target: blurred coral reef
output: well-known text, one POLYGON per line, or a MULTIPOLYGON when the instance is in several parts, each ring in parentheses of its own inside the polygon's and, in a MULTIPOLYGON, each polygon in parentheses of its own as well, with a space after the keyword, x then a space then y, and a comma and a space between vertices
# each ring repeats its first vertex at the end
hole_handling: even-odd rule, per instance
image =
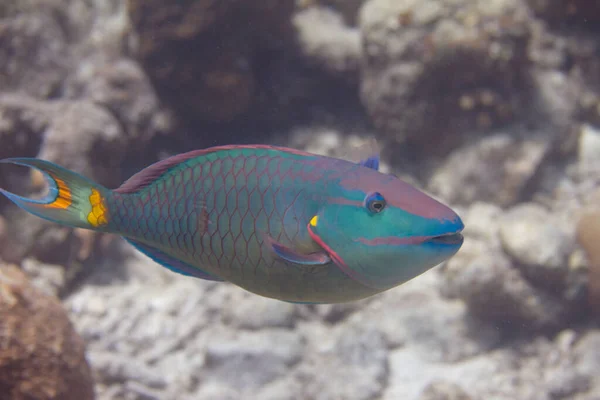
POLYGON ((0 390, 4 399, 74 400, 94 400, 94 384, 91 371, 84 354, 84 342, 74 329, 65 310, 57 299, 44 293, 29 282, 26 275, 15 266, 0 265, 0 361, 0 390))
MULTIPOLYGON (((466 242, 460 252, 447 263, 398 288, 366 300, 342 305, 294 305, 258 297, 233 286, 178 276, 158 266, 113 237, 64 228, 25 214, 0 197, 0 397, 10 399, 187 399, 502 400, 590 400, 600 398, 600 326, 600 26, 600 7, 596 1, 574 0, 181 0, 14 0, 0 4, 0 157, 36 156, 51 160, 113 187, 147 164, 177 152, 226 143, 273 143, 344 158, 353 146, 373 137, 383 144, 382 168, 422 188, 452 206, 464 218, 466 242)), ((38 175, 20 168, 0 167, 0 186, 33 197, 45 189, 38 175)))

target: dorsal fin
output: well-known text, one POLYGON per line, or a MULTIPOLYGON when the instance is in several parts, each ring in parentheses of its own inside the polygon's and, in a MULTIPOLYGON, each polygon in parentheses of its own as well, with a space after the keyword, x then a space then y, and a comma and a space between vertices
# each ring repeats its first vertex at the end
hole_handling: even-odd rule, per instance
POLYGON ((366 159, 359 162, 359 164, 365 167, 376 170, 376 171, 379 170, 380 160, 379 161, 379 156, 371 156, 366 159))
POLYGON ((357 163, 365 167, 377 170, 379 170, 381 145, 379 143, 374 137, 370 137, 362 144, 351 148, 344 154, 344 158, 357 163))
POLYGON ((309 153, 293 149, 276 146, 266 145, 227 145, 223 146, 217 146, 205 149, 196 150, 185 153, 175 155, 155 163, 138 172, 125 181, 120 187, 113 191, 123 194, 134 193, 142 189, 150 184, 167 172, 173 167, 187 160, 200 156, 215 152, 236 149, 269 149, 281 151, 299 155, 314 156, 314 154, 309 153))

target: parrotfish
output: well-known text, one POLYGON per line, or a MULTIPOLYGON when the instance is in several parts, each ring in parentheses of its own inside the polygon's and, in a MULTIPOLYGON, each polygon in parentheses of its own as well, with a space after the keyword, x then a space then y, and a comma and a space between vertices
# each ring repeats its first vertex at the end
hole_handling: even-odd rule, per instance
POLYGON ((256 294, 293 303, 341 303, 365 298, 402 284, 453 256, 463 244, 463 224, 459 216, 448 207, 393 175, 379 172, 379 154, 367 155, 359 162, 323 156, 288 148, 265 145, 229 145, 209 148, 176 155, 151 165, 132 176, 116 189, 111 190, 59 165, 36 158, 11 158, 0 161, 30 167, 41 171, 50 189, 42 199, 31 199, 0 189, 17 206, 41 218, 64 225, 120 235, 137 249, 158 263, 178 273, 212 281, 227 281, 256 294))

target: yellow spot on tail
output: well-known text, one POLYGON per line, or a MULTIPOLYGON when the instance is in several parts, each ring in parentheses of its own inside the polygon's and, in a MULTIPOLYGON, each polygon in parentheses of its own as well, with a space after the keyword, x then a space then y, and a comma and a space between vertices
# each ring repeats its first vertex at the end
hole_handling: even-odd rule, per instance
POLYGON ((310 221, 310 225, 314 227, 316 227, 318 222, 318 217, 316 214, 310 221))
POLYGON ((58 193, 57 197, 54 202, 47 205, 48 208, 66 209, 72 204, 72 194, 70 189, 66 183, 62 180, 54 176, 52 176, 56 183, 58 188, 58 193))
POLYGON ((106 225, 108 222, 106 212, 106 207, 104 203, 104 199, 96 189, 92 189, 92 193, 89 197, 90 204, 92 207, 92 211, 88 215, 87 219, 90 224, 95 227, 106 225))

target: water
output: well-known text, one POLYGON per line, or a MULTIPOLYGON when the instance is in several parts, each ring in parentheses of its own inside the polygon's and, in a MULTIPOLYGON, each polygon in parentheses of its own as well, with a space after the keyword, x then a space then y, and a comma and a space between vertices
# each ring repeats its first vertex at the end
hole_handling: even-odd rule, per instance
MULTIPOLYGON (((11 0, 0 8, 0 158, 28 156, 52 161, 113 187, 152 162, 173 154, 214 145, 252 143, 275 144, 341 158, 374 137, 383 145, 381 170, 404 179, 453 208, 465 222, 465 243, 455 257, 405 284, 365 300, 337 305, 290 304, 253 295, 229 283, 216 283, 176 275, 148 260, 115 236, 63 228, 26 214, 0 198, 0 398, 15 399, 27 391, 33 399, 91 399, 88 388, 94 385, 97 399, 267 399, 422 400, 445 399, 593 400, 600 397, 597 312, 597 217, 600 141, 600 7, 593 1, 480 0, 253 1, 188 2, 71 0, 67 1, 11 0), (67 354, 70 348, 79 362, 64 366, 56 354, 67 354), (44 357, 60 364, 57 376, 40 361, 44 357), (7 265, 12 263, 28 275, 29 282, 7 265), (32 358, 25 358, 22 348, 33 349, 32 358), (48 387, 30 377, 48 378, 48 387), (83 360, 83 342, 91 376, 83 360)), ((45 188, 38 175, 1 166, 0 187, 35 198, 45 188)))

